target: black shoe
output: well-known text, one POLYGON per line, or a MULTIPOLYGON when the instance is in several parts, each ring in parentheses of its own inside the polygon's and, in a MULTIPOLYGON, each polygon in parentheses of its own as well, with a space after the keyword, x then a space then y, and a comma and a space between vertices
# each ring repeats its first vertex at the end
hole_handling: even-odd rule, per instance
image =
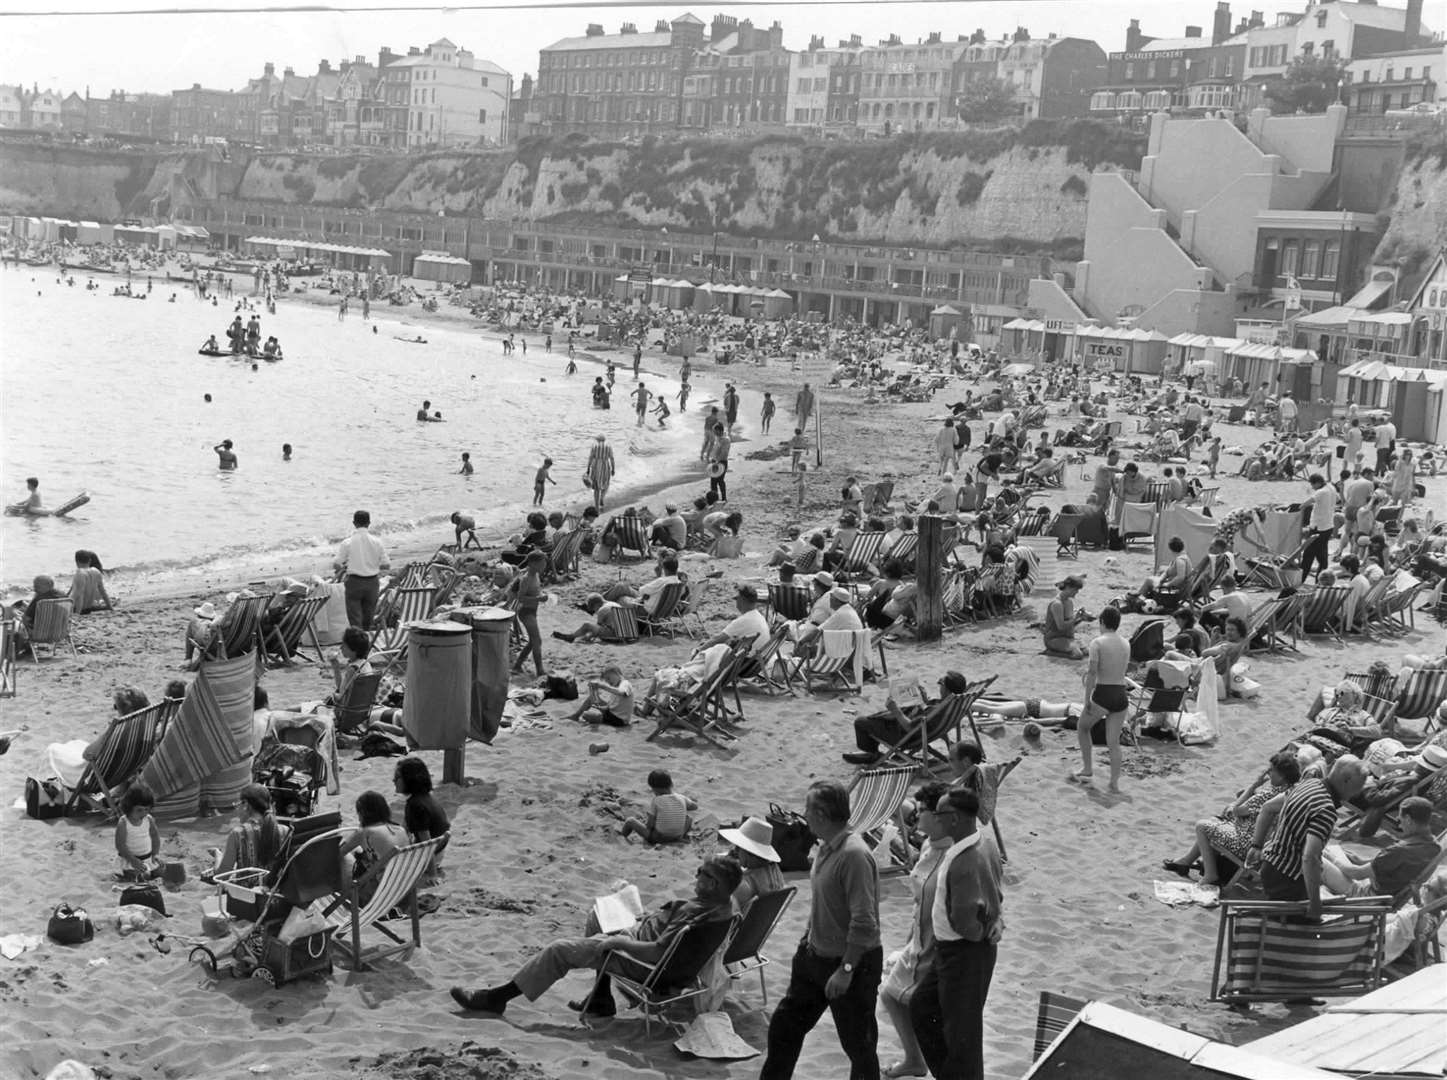
POLYGON ((600 996, 596 1001, 591 993, 588 998, 568 1002, 568 1006, 571 1010, 593 1017, 614 1017, 617 1013, 616 1003, 611 994, 604 996, 600 996))
POLYGON ((482 1012, 500 1015, 505 1011, 506 1002, 497 998, 492 990, 469 991, 461 987, 454 987, 449 991, 452 997, 465 1011, 482 1012))
POLYGON ((872 752, 857 751, 844 753, 841 758, 848 763, 858 765, 871 765, 877 763, 881 758, 880 754, 872 752))

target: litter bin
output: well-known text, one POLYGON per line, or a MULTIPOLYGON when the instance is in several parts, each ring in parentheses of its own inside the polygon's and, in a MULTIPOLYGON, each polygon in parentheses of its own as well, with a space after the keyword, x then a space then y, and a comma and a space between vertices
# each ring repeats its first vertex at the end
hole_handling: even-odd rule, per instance
POLYGON ((514 613, 509 609, 492 606, 481 606, 456 609, 448 617, 471 629, 471 676, 469 737, 490 744, 498 731, 509 691, 509 642, 514 613))
POLYGON ((469 628, 449 620, 411 624, 408 634, 408 662, 402 726, 414 748, 424 750, 461 750, 467 737, 470 712, 471 661, 469 628))

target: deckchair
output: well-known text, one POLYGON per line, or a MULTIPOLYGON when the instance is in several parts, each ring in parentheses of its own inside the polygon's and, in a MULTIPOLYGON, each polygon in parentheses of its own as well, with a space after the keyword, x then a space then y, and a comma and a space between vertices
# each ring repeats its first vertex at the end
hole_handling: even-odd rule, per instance
POLYGON ((1204 510, 1216 505, 1219 497, 1220 486, 1214 486, 1212 487, 1203 487, 1200 491, 1198 497, 1198 504, 1201 509, 1204 510))
POLYGON ((1049 532, 1056 542, 1055 558, 1064 558, 1079 559, 1080 545, 1079 528, 1085 515, 1060 513, 1056 515, 1049 532))
POLYGON ((46 646, 50 648, 52 659, 56 654, 57 645, 64 643, 71 649, 73 657, 78 655, 71 636, 72 601, 69 597, 43 599, 36 602, 36 612, 28 638, 32 660, 39 664, 39 647, 46 646))
POLYGON ((637 612, 639 629, 645 634, 651 636, 667 634, 671 639, 680 628, 684 630, 682 605, 686 587, 683 582, 673 582, 663 586, 656 597, 651 611, 641 606, 637 612))
POLYGON ((600 966, 594 988, 583 1000, 588 1003, 604 978, 608 978, 625 998, 643 1012, 646 1034, 651 1035, 651 1024, 655 1015, 667 1023, 666 1012, 670 1007, 706 994, 713 988, 700 978, 706 965, 736 934, 742 919, 737 915, 729 919, 700 920, 687 925, 672 936, 659 961, 650 964, 617 950, 609 952, 600 966))
POLYGON ((908 854, 908 832, 903 817, 903 805, 912 779, 917 771, 916 766, 912 765, 875 767, 857 772, 849 786, 851 812, 848 825, 851 831, 864 838, 871 847, 877 846, 883 835, 883 827, 893 819, 897 825, 900 837, 908 854))
POLYGON ((317 663, 321 664, 321 646, 314 629, 313 622, 318 612, 328 601, 327 597, 321 596, 300 600, 283 614, 282 619, 263 637, 264 659, 273 660, 289 666, 297 656, 302 656, 301 643, 303 636, 309 634, 317 663))
POLYGON ((613 634, 600 634, 599 640, 608 642, 631 643, 639 640, 640 630, 637 608, 628 604, 619 604, 618 608, 612 612, 615 629, 613 634))
POLYGON ((941 583, 941 602, 943 619, 951 625, 960 625, 967 621, 976 621, 973 600, 974 585, 978 578, 978 571, 974 569, 966 570, 955 568, 946 570, 941 583))
POLYGON ((389 590, 391 597, 386 617, 375 621, 375 627, 372 633, 370 655, 375 659, 379 654, 388 656, 388 667, 398 654, 405 655, 409 623, 426 620, 432 611, 436 592, 434 587, 426 585, 389 590))
POLYGON ((1396 631, 1406 632, 1415 628, 1415 600, 1425 588, 1425 583, 1414 579, 1405 589, 1398 583, 1396 588, 1387 595, 1382 607, 1383 625, 1389 632, 1396 631))
POLYGON ((815 680, 823 680, 827 687, 839 686, 848 692, 857 692, 860 688, 853 678, 855 668, 865 662, 869 646, 869 631, 861 629, 854 631, 821 631, 818 651, 814 655, 795 659, 790 678, 801 682, 806 692, 813 692, 815 680), (847 653, 840 647, 826 653, 826 643, 833 634, 852 635, 852 645, 847 653))
POLYGON ((657 721, 654 731, 648 735, 646 741, 652 741, 671 728, 682 727, 700 736, 720 750, 726 746, 715 737, 715 733, 729 740, 737 737, 720 719, 723 710, 721 696, 737 659, 732 653, 721 661, 715 671, 693 690, 666 705, 659 705, 654 715, 657 721))
POLYGON ((864 489, 863 496, 861 500, 861 510, 864 515, 879 514, 887 513, 895 484, 894 481, 881 481, 864 489))
POLYGON ((0 621, 0 697, 15 697, 17 690, 16 649, 15 621, 9 617, 0 621))
POLYGON ((1343 676, 1344 680, 1360 686, 1367 695, 1380 698, 1385 698, 1395 702, 1398 692, 1397 677, 1389 673, 1348 672, 1343 676))
POLYGON ((1168 482, 1150 481, 1147 486, 1146 493, 1140 502, 1153 504, 1158 507, 1163 506, 1172 501, 1170 496, 1171 486, 1168 482))
POLYGON ((228 607, 215 629, 210 648, 210 654, 216 659, 225 660, 256 650, 260 642, 260 627, 261 617, 272 599, 272 594, 260 594, 249 597, 240 597, 228 607))
POLYGON ((978 696, 967 693, 946 695, 925 707, 897 740, 881 739, 882 765, 908 764, 917 769, 929 770, 932 766, 948 760, 947 755, 934 748, 933 744, 942 740, 949 746, 951 733, 958 739, 959 729, 970 706, 978 696))
POLYGON ((636 552, 644 559, 651 557, 651 546, 648 539, 647 527, 642 518, 635 515, 622 515, 613 520, 617 539, 617 550, 620 555, 624 550, 636 552))
POLYGON ((818 548, 809 545, 806 551, 794 561, 797 573, 808 573, 814 571, 821 554, 818 548))
POLYGON ((842 554, 839 569, 849 573, 865 572, 879 561, 879 554, 886 533, 882 531, 857 532, 847 549, 842 554))
POLYGON ((1080 999, 1047 991, 1040 991, 1032 1059, 1038 1060, 1088 1003, 1088 999, 1080 999))
POLYGON ((421 944, 421 927, 416 895, 419 882, 427 871, 443 837, 437 837, 398 848, 355 880, 347 883, 346 888, 327 908, 328 921, 338 930, 331 943, 354 970, 366 970, 373 961, 409 951, 421 944), (381 923, 393 910, 405 903, 411 922, 411 941, 406 940, 381 923), (395 944, 378 946, 364 953, 361 944, 361 931, 373 926, 395 944), (360 891, 375 881, 375 890, 365 905, 360 902, 360 891))
POLYGON ((1359 996, 1381 985, 1385 919, 1391 908, 1390 896, 1322 902, 1322 923, 1305 922, 1306 902, 1222 900, 1210 1000, 1229 1002, 1278 1001, 1331 996, 1359 996))
POLYGON ((792 695, 793 691, 789 678, 788 666, 780 656, 782 645, 789 640, 790 627, 782 621, 775 629, 766 645, 755 655, 744 660, 735 676, 734 686, 738 688, 740 679, 748 680, 744 688, 771 694, 781 691, 792 695))
POLYGON ((764 970, 770 963, 769 958, 763 955, 763 950, 796 894, 796 887, 791 886, 768 894, 756 896, 747 908, 737 930, 729 941, 722 958, 723 967, 730 980, 737 981, 756 970, 759 974, 763 1005, 767 1007, 767 993, 764 970))
MULTIPOLYGON (((1141 719, 1149 715, 1175 716, 1178 726, 1180 714, 1184 711, 1186 698, 1191 690, 1190 682, 1177 687, 1166 687, 1157 666, 1152 665, 1138 687, 1131 695, 1126 727, 1133 732, 1138 732, 1141 719)), ((1177 728, 1167 723, 1167 729, 1175 733, 1177 728)))
POLYGON ((1232 572, 1231 560, 1225 556, 1214 561, 1214 565, 1202 568, 1200 572, 1194 576, 1187 598, 1194 604, 1204 604, 1210 602, 1212 593, 1223 584, 1232 572))
POLYGON ((1390 732, 1395 722, 1397 707, 1395 698, 1380 697, 1369 694, 1363 694, 1363 707, 1381 727, 1384 732, 1390 732))
POLYGON ((1344 610, 1342 622, 1344 628, 1350 626, 1357 627, 1370 636, 1373 624, 1381 622, 1384 617, 1382 609, 1389 590, 1392 586, 1393 579, 1385 575, 1375 583, 1371 585, 1366 593, 1352 609, 1352 617, 1349 624, 1344 610))
POLYGON ((807 618, 812 606, 812 593, 809 585, 796 582, 787 583, 769 582, 768 587, 767 613, 772 622, 776 617, 780 620, 797 621, 807 618))
POLYGON ((1341 626, 1343 608, 1351 591, 1350 586, 1338 586, 1318 587, 1306 594, 1296 621, 1302 635, 1329 634, 1342 644, 1341 626))
POLYGON ((1151 618, 1141 623, 1131 635, 1129 640, 1130 662, 1138 664, 1145 663, 1162 658, 1165 653, 1165 629, 1167 620, 1160 618, 1151 618))
POLYGON ((66 805, 66 814, 74 813, 81 806, 90 811, 103 813, 112 818, 119 817, 120 810, 112 795, 133 780, 153 753, 180 704, 178 700, 166 700, 124 716, 112 719, 102 737, 94 760, 88 762, 66 805))
POLYGON ((1412 719, 1431 718, 1443 701, 1447 699, 1447 670, 1419 670, 1409 673, 1401 686, 1396 705, 1398 719, 1412 719))
POLYGON ((916 553, 918 548, 919 536, 916 532, 903 533, 892 547, 883 556, 889 559, 895 559, 901 562, 907 572, 913 572, 915 565, 916 553))
POLYGON ((549 552, 549 564, 547 570, 548 581, 558 581, 568 580, 578 575, 578 558, 584 534, 582 529, 574 528, 554 536, 553 546, 549 552))
POLYGON ((374 671, 368 674, 359 675, 351 681, 345 700, 334 706, 333 719, 335 730, 340 733, 348 733, 367 726, 383 676, 382 672, 374 671))

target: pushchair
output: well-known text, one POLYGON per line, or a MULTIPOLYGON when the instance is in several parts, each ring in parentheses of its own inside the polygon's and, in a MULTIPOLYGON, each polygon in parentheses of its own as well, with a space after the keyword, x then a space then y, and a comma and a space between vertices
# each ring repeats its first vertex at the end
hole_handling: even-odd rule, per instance
POLYGON ((305 817, 313 813, 319 793, 324 786, 326 766, 316 746, 302 745, 268 733, 253 761, 253 780, 267 788, 271 795, 275 813, 281 817, 305 817))
MULTIPOLYGON (((285 860, 274 875, 264 868, 249 867, 216 874, 217 893, 215 914, 224 914, 234 922, 227 970, 236 978, 253 978, 277 986, 311 975, 330 975, 333 969, 330 947, 333 925, 320 925, 285 941, 285 925, 291 912, 304 910, 313 902, 340 893, 344 887, 340 846, 340 814, 333 812, 295 821, 285 860)), ((223 968, 216 949, 200 944, 191 950, 188 961, 204 965, 214 976, 223 968)))

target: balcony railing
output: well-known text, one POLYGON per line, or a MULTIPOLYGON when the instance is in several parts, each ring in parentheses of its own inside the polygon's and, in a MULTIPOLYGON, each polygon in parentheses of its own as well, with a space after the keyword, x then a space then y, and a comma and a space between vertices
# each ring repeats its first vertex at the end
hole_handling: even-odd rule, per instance
POLYGON ((1424 357, 1411 354, 1385 352, 1347 347, 1342 350, 1343 366, 1362 361, 1378 361, 1386 364, 1404 368, 1436 370, 1447 370, 1447 358, 1424 357))

